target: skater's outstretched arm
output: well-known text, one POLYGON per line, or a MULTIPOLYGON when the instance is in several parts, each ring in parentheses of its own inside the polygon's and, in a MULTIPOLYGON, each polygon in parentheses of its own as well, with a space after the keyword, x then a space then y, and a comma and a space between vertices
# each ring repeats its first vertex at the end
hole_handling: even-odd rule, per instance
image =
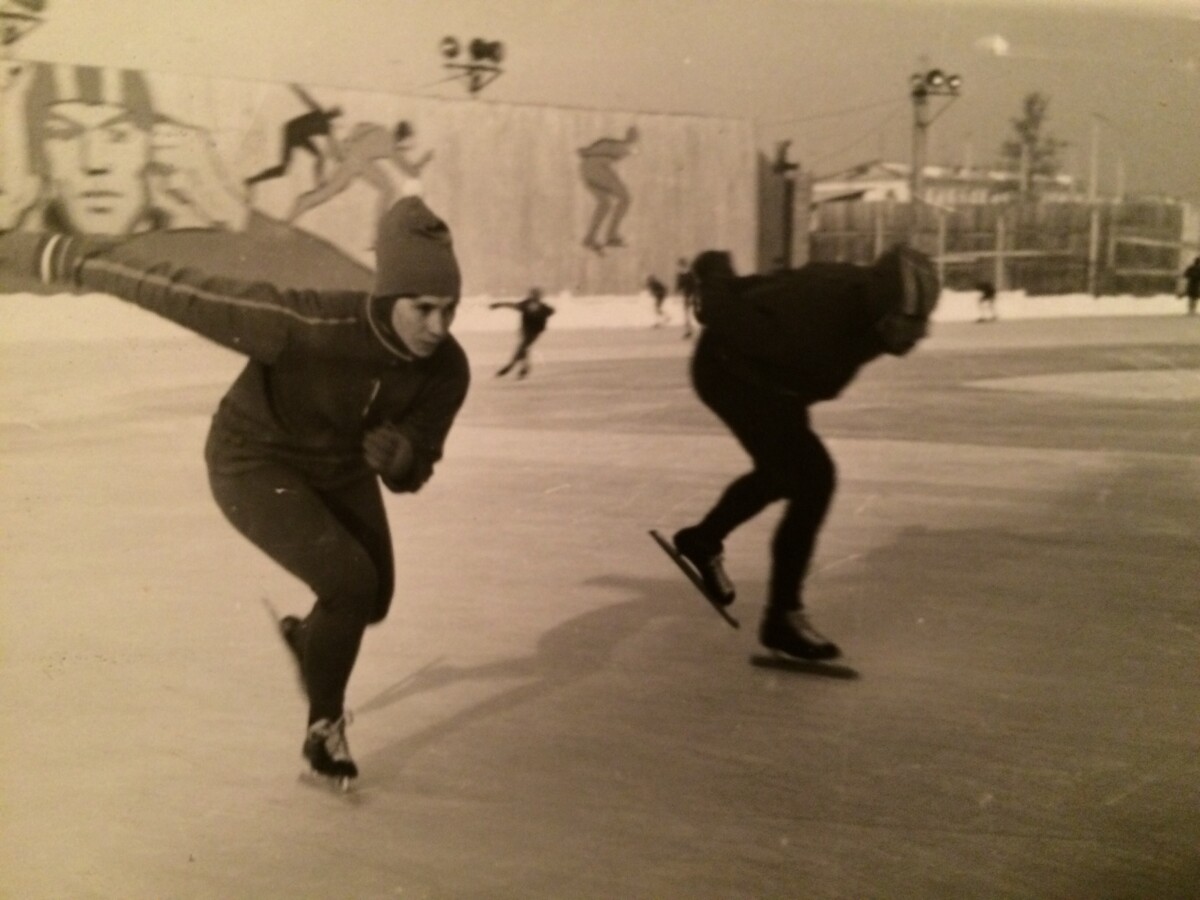
POLYGON ((35 276, 44 284, 58 284, 71 289, 106 293, 147 309, 239 353, 269 363, 276 360, 285 347, 299 347, 314 353, 355 351, 357 345, 336 332, 360 328, 362 296, 361 292, 281 289, 272 284, 212 276, 192 268, 179 267, 168 261, 145 262, 137 257, 137 239, 121 244, 59 235, 11 234, 0 237, 0 267, 35 276))

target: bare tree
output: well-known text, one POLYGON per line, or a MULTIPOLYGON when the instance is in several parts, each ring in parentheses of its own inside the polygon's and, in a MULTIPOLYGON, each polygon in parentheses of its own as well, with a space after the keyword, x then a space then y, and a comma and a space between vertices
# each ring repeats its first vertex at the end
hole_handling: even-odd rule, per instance
POLYGON ((1001 149, 1001 156, 1010 169, 1018 173, 1018 189, 1022 197, 1032 196, 1036 175, 1055 177, 1061 168, 1059 153, 1068 143, 1047 133, 1045 126, 1050 97, 1037 91, 1025 95, 1022 104, 1022 115, 1011 120, 1015 136, 1003 142, 1001 149))

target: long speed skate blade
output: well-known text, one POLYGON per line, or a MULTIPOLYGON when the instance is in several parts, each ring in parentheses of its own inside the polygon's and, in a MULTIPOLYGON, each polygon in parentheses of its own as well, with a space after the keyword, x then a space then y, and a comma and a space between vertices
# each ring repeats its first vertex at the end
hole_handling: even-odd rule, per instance
POLYGON ((706 590, 702 580, 691 564, 675 550, 674 546, 661 534, 657 530, 651 529, 649 534, 668 557, 674 561, 677 566, 704 598, 731 628, 741 628, 738 620, 729 613, 725 606, 711 596, 706 590))

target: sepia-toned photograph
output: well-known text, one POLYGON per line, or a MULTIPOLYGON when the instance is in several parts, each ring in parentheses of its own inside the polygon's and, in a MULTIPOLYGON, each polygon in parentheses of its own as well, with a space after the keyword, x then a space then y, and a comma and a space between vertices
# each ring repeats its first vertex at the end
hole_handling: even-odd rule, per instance
POLYGON ((15 900, 383 900, 1196 900, 1200 880, 1200 4, 1182 0, 0 0, 0 897, 15 900))

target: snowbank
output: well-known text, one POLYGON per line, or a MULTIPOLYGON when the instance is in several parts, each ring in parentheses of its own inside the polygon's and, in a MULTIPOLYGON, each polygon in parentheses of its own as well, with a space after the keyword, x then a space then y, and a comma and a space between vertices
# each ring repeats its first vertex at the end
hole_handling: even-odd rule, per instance
MULTIPOLYGON (((59 295, 50 297, 27 294, 0 295, 0 342, 45 340, 154 339, 187 335, 182 329, 155 316, 101 295, 59 295)), ((1028 296, 1021 292, 1000 292, 995 305, 1001 319, 1064 318, 1099 316, 1155 316, 1182 315, 1185 302, 1169 294, 1150 297, 1110 296, 1095 298, 1088 295, 1028 296)), ((545 299, 558 310, 551 322, 552 329, 645 328, 654 322, 653 304, 648 294, 595 296, 550 295, 545 299)), ((512 332, 518 322, 512 309, 490 310, 487 305, 498 297, 465 297, 454 330, 462 332, 512 332)), ((977 318, 977 292, 945 291, 934 319, 938 322, 967 322, 977 318)), ((683 321, 679 299, 671 296, 664 307, 674 324, 683 321)))

